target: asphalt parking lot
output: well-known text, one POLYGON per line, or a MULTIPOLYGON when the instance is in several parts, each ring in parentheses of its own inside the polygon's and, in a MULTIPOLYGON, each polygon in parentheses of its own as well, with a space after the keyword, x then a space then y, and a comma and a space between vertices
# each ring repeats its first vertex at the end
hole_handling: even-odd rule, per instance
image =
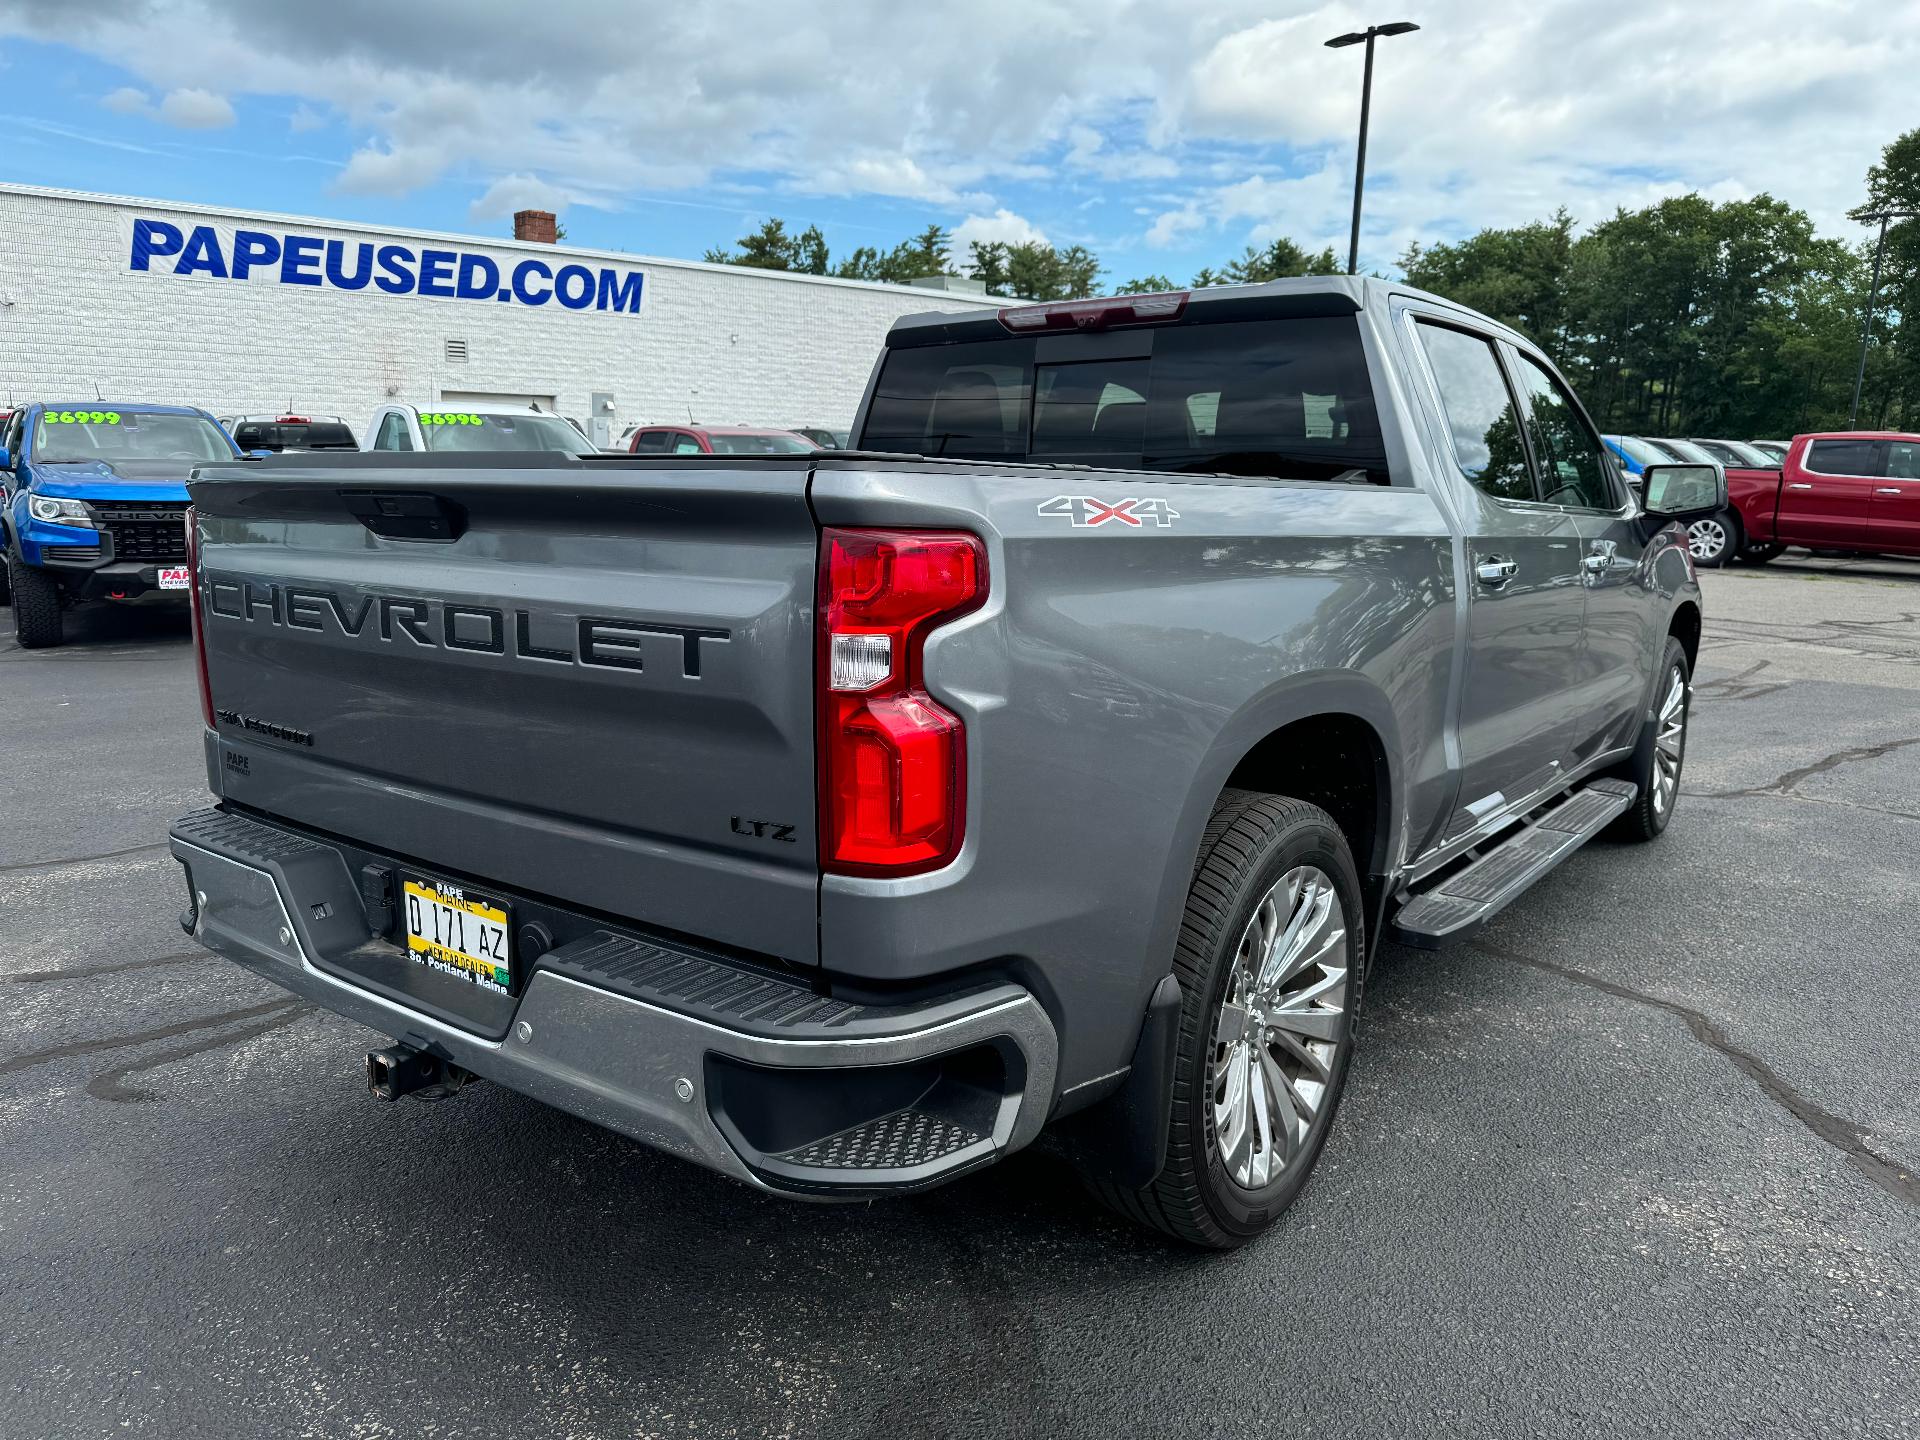
POLYGON ((206 800, 185 623, 128 613, 89 616, 63 650, 21 653, 0 613, 0 997, 0 1435, 626 1436, 641 1435, 1906 1434, 1920 1425, 1920 564, 1797 558, 1713 576, 1684 797, 1672 831, 1653 847, 1590 846, 1471 945, 1437 956, 1390 948, 1377 970, 1351 1089, 1318 1176, 1272 1236, 1224 1258, 1174 1249, 1087 1202, 1060 1161, 1038 1152, 919 1199, 843 1209, 777 1202, 489 1085, 439 1104, 380 1105, 364 1093, 361 1058, 375 1037, 196 949, 176 926, 184 892, 163 843, 167 821, 206 800))

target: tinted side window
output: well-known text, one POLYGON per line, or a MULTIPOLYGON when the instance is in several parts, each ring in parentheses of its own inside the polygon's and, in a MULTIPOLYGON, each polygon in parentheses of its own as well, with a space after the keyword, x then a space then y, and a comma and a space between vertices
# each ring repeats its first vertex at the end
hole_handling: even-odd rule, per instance
POLYGON ((1590 431, 1563 387, 1530 357, 1520 353, 1519 380, 1527 398, 1529 434, 1541 476, 1542 498, 1548 503, 1595 509, 1612 509, 1617 504, 1597 436, 1590 431))
POLYGON ((1487 493, 1507 500, 1531 500, 1535 498, 1514 404, 1491 343, 1486 339, 1423 321, 1417 326, 1432 368, 1445 411, 1456 461, 1475 485, 1487 493))
POLYGON ((700 454, 705 453, 699 440, 693 436, 682 433, 674 436, 671 453, 678 454, 700 454))
POLYGON ((1893 442, 1889 444, 1886 471, 1887 478, 1910 479, 1920 479, 1920 443, 1910 442, 1893 442))
POLYGON ((659 454, 667 452, 672 437, 671 432, 655 430, 641 432, 636 436, 632 447, 633 453, 644 454, 659 454))
POLYGON ((986 459, 1023 456, 1027 449, 1027 414, 1031 387, 1033 342, 1012 339, 890 350, 872 399, 861 448, 928 455, 986 459))
POLYGON ((1874 461, 1876 442, 1869 440, 1838 439, 1811 441, 1806 455, 1805 469, 1817 473, 1848 476, 1871 476, 1875 474, 1874 461))

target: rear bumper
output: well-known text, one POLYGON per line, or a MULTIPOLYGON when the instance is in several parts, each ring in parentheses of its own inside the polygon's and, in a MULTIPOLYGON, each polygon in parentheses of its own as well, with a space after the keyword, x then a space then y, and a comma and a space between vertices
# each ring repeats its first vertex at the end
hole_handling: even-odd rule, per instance
POLYGON ((820 997, 797 983, 634 935, 600 931, 559 947, 535 962, 504 1037, 494 1040, 375 992, 315 962, 378 945, 341 853, 323 840, 214 809, 175 822, 169 847, 186 868, 193 899, 182 923, 209 949, 332 1011, 564 1110, 769 1191, 811 1198, 851 1198, 924 1188, 987 1164, 1035 1138, 1052 1102, 1058 1051, 1053 1027, 1036 998, 1016 985, 1000 984, 911 1006, 860 1006, 820 997))

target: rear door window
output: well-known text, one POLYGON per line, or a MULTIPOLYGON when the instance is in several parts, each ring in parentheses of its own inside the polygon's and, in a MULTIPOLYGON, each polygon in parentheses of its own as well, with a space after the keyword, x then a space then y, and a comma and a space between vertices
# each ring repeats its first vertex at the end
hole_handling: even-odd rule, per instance
POLYGON ((1841 476, 1872 477, 1876 475, 1875 463, 1876 441, 1861 439, 1835 439, 1811 441, 1804 463, 1809 472, 1841 476))
POLYGON ((1920 443, 1910 442, 1891 442, 1888 447, 1888 457, 1885 471, 1887 478, 1910 479, 1920 479, 1920 443))
POLYGON ((1218 473, 1292 479, 1386 483, 1390 480, 1357 321, 1349 315, 1174 326, 1131 335, 1134 342, 1116 346, 1112 335, 1028 337, 889 350, 859 443, 863 449, 976 459, 1021 459, 1191 473, 1218 473), (1125 351, 1110 358, 1093 358, 1101 348, 1125 351))
POLYGON ((1450 327, 1421 321, 1417 328, 1429 360, 1445 414, 1456 463, 1479 490, 1503 500, 1530 501, 1536 498, 1514 402, 1490 339, 1450 327))

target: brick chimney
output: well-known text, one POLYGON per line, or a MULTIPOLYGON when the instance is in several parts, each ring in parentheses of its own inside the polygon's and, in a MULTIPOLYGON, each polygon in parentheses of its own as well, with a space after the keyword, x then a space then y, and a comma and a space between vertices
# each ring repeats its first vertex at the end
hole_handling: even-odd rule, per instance
POLYGON ((551 212, 530 209, 514 212, 514 236, 515 240, 553 244, 557 243, 556 216, 551 212))

